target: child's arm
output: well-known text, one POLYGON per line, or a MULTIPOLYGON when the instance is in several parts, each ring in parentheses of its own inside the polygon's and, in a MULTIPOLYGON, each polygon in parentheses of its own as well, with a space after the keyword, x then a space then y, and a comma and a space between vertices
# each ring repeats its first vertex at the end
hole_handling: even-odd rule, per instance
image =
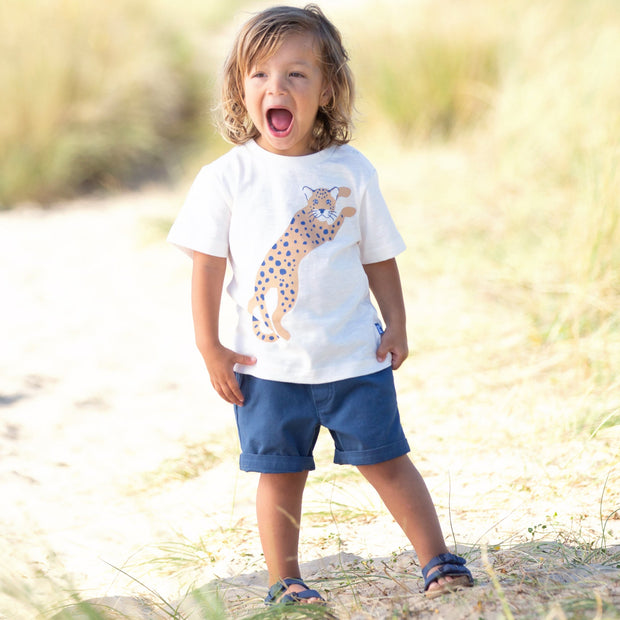
POLYGON ((202 355, 207 367, 213 387, 225 401, 238 405, 243 405, 243 397, 233 371, 234 364, 252 365, 256 362, 255 358, 238 354, 223 346, 219 339, 219 316, 222 291, 226 268, 226 259, 200 253, 193 252, 192 290, 192 310, 197 347, 202 355))
POLYGON ((397 370, 408 356, 408 347, 406 329, 406 316, 405 307, 397 263, 395 258, 380 262, 364 265, 370 288, 376 299, 383 318, 386 324, 386 328, 381 338, 381 342, 377 350, 377 359, 382 362, 388 353, 392 353, 392 368, 397 370))

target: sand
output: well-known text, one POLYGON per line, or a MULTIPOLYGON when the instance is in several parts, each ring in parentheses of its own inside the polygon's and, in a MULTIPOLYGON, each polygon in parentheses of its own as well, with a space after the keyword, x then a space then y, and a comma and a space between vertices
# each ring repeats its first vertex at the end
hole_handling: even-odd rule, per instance
MULTIPOLYGON (((190 260, 163 239, 183 197, 177 192, 156 187, 137 194, 85 198, 46 209, 29 204, 0 214, 0 533, 2 587, 16 586, 11 596, 0 594, 0 617, 10 620, 36 617, 37 608, 48 618, 70 601, 70 592, 123 609, 131 618, 168 617, 151 603, 139 605, 140 596, 177 605, 194 586, 205 592, 220 579, 236 587, 222 587, 234 618, 259 607, 266 585, 252 510, 256 476, 238 473, 233 411, 215 395, 193 341, 189 301, 190 260), (212 453, 214 464, 205 468, 200 447, 212 453), (187 472, 196 461, 199 476, 187 472)), ((527 380, 545 369, 537 358, 507 367, 505 386, 490 369, 471 368, 476 343, 460 341, 453 346, 415 352, 399 381, 404 422, 416 448, 413 454, 434 495, 448 542, 468 554, 479 586, 464 596, 431 602, 423 600, 416 558, 372 491, 331 464, 329 442, 322 441, 318 456, 320 466, 308 487, 302 549, 305 576, 323 586, 339 618, 389 618, 392 610, 437 618, 502 617, 502 598, 490 575, 498 576, 515 617, 546 617, 557 600, 582 600, 594 617, 599 599, 606 614, 618 609, 620 584, 619 564, 606 561, 620 553, 618 515, 606 522, 605 539, 601 540, 602 519, 620 507, 617 426, 590 441, 533 438, 508 404, 527 388, 527 380), (446 411, 443 405, 464 396, 462 409, 446 411), (567 569, 567 548, 582 559, 567 569), (588 545, 598 553, 584 561, 582 551, 588 545), (489 564, 482 557, 483 544, 489 544, 489 564)), ((448 280, 416 282, 407 274, 408 301, 420 308, 420 320, 437 321, 468 303, 458 285, 448 280)), ((521 325, 518 315, 499 316, 498 304, 471 304, 471 316, 488 313, 489 337, 504 338, 507 357, 521 325)), ((199 604, 190 596, 177 617, 199 617, 199 604)), ((561 402, 549 403, 549 393, 540 393, 540 400, 560 408, 561 402)))

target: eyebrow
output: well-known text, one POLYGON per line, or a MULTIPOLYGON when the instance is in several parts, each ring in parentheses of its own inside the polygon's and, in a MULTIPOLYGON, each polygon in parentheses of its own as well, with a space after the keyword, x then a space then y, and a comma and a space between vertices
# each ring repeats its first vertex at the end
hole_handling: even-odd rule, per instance
MULTIPOLYGON (((312 66, 314 63, 311 61, 299 59, 295 59, 285 63, 288 65, 312 66)), ((269 58, 263 58, 252 63, 254 67, 258 66, 263 65, 269 61, 269 58)))

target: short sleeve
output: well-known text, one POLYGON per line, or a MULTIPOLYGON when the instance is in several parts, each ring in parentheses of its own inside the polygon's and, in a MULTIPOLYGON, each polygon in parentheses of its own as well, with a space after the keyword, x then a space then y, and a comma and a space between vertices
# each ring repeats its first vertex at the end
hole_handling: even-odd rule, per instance
POLYGON ((396 227, 380 189, 376 170, 370 177, 362 198, 360 213, 361 238, 360 251, 362 264, 367 264, 379 262, 393 258, 405 250, 406 246, 396 227))
POLYGON ((219 257, 227 257, 229 249, 229 230, 231 214, 231 200, 216 173, 214 167, 210 165, 205 167, 199 172, 190 189, 183 205, 166 239, 192 257, 194 251, 219 257))

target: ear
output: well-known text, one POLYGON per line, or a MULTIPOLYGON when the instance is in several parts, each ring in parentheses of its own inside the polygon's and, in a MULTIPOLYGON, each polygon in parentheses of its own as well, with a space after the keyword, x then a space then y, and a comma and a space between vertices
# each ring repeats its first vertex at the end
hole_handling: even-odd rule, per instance
POLYGON ((304 186, 302 189, 306 199, 309 200, 315 190, 314 190, 308 186, 304 186))
POLYGON ((333 92, 331 85, 326 85, 324 89, 322 90, 319 102, 320 107, 321 106, 326 106, 332 98, 333 92))

